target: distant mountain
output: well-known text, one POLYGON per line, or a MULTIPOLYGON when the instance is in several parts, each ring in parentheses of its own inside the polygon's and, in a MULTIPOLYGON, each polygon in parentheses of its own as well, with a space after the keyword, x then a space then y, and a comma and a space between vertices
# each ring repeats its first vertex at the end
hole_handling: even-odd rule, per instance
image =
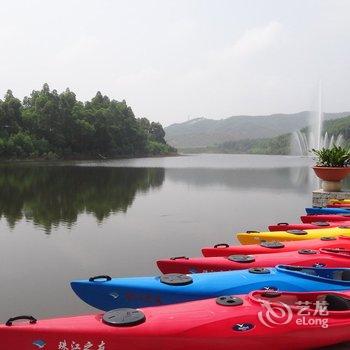
MULTIPOLYGON (((181 123, 173 124, 165 128, 166 135, 165 138, 169 144, 179 149, 210 147, 230 141, 248 140, 274 137, 296 131, 301 129, 309 124, 310 116, 311 112, 303 111, 303 112, 291 114, 276 114, 264 116, 235 116, 224 119, 217 120, 202 118, 197 118, 181 123)), ((350 115, 350 112, 342 112, 338 113, 325 113, 325 120, 336 119, 350 115)))
MULTIPOLYGON (((245 139, 234 141, 227 141, 217 145, 198 148, 183 149, 182 152, 187 153, 220 153, 243 154, 258 154, 281 155, 299 155, 301 150, 298 148, 296 140, 292 133, 285 134, 270 138, 245 139)), ((323 125, 323 134, 327 133, 336 137, 339 135, 343 135, 343 141, 342 145, 349 148, 350 146, 350 115, 346 117, 326 120, 323 125)), ((300 130, 307 134, 306 128, 300 130)))

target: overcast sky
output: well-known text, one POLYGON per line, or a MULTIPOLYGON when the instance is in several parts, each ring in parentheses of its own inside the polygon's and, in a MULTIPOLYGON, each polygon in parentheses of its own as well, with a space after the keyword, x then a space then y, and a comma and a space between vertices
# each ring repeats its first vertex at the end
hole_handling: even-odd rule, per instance
POLYGON ((20 99, 46 82, 59 91, 69 87, 83 100, 90 99, 98 90, 117 100, 125 99, 138 117, 144 116, 167 125, 196 117, 221 118, 239 114, 266 114, 282 112, 286 113, 315 108, 318 80, 322 79, 324 90, 324 108, 328 111, 350 111, 350 0, 200 0, 84 0, 36 1, 0 0, 0 95, 10 88, 20 99))

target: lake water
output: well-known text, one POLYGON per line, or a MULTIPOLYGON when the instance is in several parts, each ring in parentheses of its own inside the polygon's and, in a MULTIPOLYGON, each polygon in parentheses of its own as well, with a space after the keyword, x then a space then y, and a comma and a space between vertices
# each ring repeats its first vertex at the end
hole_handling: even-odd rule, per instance
POLYGON ((248 230, 265 230, 268 224, 279 222, 298 222, 306 206, 311 206, 311 191, 318 185, 309 167, 313 160, 297 157, 230 155, 188 155, 188 156, 90 162, 3 164, 0 168, 0 209, 1 213, 0 230, 0 320, 5 321, 11 316, 22 314, 31 314, 39 318, 87 313, 95 311, 79 300, 70 289, 69 283, 72 279, 85 278, 100 274, 108 274, 112 276, 149 275, 158 274, 154 261, 158 258, 183 255, 198 256, 202 246, 218 243, 237 243, 233 233, 248 230))

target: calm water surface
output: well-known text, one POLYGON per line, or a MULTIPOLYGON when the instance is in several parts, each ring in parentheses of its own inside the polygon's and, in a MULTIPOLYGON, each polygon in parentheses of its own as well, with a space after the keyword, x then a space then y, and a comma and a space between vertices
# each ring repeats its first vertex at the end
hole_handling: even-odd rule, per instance
POLYGON ((101 162, 77 162, 4 165, 0 166, 0 208, 1 214, 0 229, 0 320, 5 321, 8 317, 19 314, 31 314, 40 317, 89 313, 92 309, 78 300, 68 286, 70 280, 100 274, 119 276, 157 274, 154 262, 157 258, 182 255, 198 256, 202 246, 225 242, 236 243, 234 233, 251 229, 265 230, 268 224, 282 221, 297 222, 305 206, 311 205, 311 191, 317 185, 309 168, 311 159, 294 157, 229 155, 195 155, 176 157, 105 161, 101 162))

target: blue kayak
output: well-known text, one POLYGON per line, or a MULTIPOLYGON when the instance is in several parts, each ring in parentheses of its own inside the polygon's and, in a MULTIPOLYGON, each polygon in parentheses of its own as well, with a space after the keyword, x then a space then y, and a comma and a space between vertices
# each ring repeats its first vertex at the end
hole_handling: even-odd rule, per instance
POLYGON ((322 291, 333 291, 350 290, 350 269, 342 268, 300 267, 283 265, 279 265, 274 268, 255 268, 242 270, 185 275, 177 274, 170 274, 154 277, 112 278, 108 276, 99 276, 93 277, 88 280, 80 280, 71 282, 71 286, 75 293, 86 303, 101 310, 109 310, 126 307, 135 308, 178 303, 227 295, 245 294, 255 290, 277 290, 295 292, 322 291))
POLYGON ((350 214, 350 207, 349 209, 341 208, 329 208, 323 207, 325 208, 316 207, 312 207, 314 208, 307 208, 305 209, 307 214, 311 215, 314 214, 320 215, 325 214, 350 214))

